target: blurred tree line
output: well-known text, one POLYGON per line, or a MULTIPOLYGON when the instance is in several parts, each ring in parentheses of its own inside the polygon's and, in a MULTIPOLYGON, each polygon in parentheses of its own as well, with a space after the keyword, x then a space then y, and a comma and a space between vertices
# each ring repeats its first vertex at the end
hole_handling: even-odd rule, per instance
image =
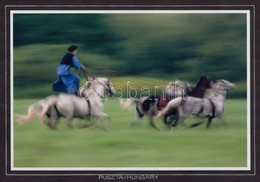
MULTIPOLYGON (((55 64, 52 65, 54 74, 57 65, 60 59, 66 50, 60 51, 52 51, 48 52, 39 45, 47 45, 50 47, 57 45, 63 45, 76 44, 81 45, 79 55, 85 54, 83 63, 88 67, 93 68, 107 69, 114 73, 121 75, 140 75, 149 77, 170 79, 175 77, 189 81, 196 81, 200 75, 208 75, 214 78, 223 78, 235 82, 246 81, 246 14, 172 14, 168 13, 166 14, 15 14, 13 21, 14 49, 17 54, 15 54, 14 65, 19 67, 14 69, 14 79, 21 84, 28 82, 25 76, 21 79, 22 70, 26 76, 27 72, 21 67, 28 67, 29 62, 15 61, 21 58, 31 60, 31 64, 42 65, 41 69, 47 69, 49 63, 55 60, 55 64), (31 46, 31 52, 26 52, 29 46, 31 46)), ((35 77, 41 77, 46 76, 46 74, 39 74, 35 77)), ((47 84, 48 80, 41 79, 47 84)))

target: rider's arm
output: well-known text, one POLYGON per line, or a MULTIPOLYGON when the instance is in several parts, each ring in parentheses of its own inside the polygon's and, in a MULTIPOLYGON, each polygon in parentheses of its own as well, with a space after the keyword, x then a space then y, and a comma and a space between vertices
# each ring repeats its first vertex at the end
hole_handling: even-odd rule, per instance
POLYGON ((84 65, 81 64, 78 60, 76 56, 73 56, 73 60, 74 66, 76 69, 80 69, 87 77, 91 77, 94 78, 91 74, 90 76, 90 72, 89 74, 88 72, 84 66, 84 65))
POLYGON ((79 69, 83 67, 83 68, 85 67, 81 64, 76 56, 73 56, 72 58, 74 65, 75 69, 79 69))

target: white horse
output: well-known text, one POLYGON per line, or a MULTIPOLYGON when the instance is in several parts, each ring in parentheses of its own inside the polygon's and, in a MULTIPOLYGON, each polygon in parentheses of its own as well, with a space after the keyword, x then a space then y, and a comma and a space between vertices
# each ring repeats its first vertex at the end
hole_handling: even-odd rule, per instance
MULTIPOLYGON (((208 118, 207 127, 208 129, 214 117, 215 118, 221 118, 224 112, 224 102, 226 98, 227 91, 231 90, 235 88, 235 84, 231 83, 228 81, 222 79, 217 81, 217 83, 213 84, 208 97, 206 98, 199 98, 191 97, 189 96, 184 99, 180 97, 178 97, 170 101, 164 109, 160 111, 157 115, 157 119, 161 118, 165 115, 171 110, 173 109, 177 109, 178 113, 177 120, 171 124, 174 128, 176 126, 180 123, 183 122, 185 118, 187 118, 190 114, 195 115, 201 118, 208 118)), ((198 123, 193 125, 197 127, 198 123)))
POLYGON ((114 96, 114 89, 109 79, 105 78, 96 78, 92 80, 87 82, 85 86, 79 90, 79 96, 68 94, 60 94, 56 96, 54 95, 45 98, 45 99, 41 100, 37 103, 32 105, 29 107, 27 115, 17 115, 17 118, 20 123, 25 123, 33 120, 34 118, 39 117, 42 122, 47 122, 47 125, 51 128, 56 128, 56 123, 60 117, 65 117, 69 127, 72 127, 72 122, 71 124, 73 118, 79 118, 83 119, 88 118, 92 116, 96 118, 104 119, 109 117, 107 114, 102 112, 103 106, 103 100, 106 93, 110 96, 114 96))
POLYGON ((158 113, 158 111, 172 99, 176 97, 182 97, 186 96, 187 92, 191 91, 191 87, 189 83, 183 81, 178 80, 174 81, 171 81, 166 87, 166 94, 160 97, 156 96, 142 97, 139 99, 134 98, 130 98, 126 100, 120 100, 120 104, 121 108, 125 109, 131 107, 131 106, 135 106, 136 110, 136 116, 133 122, 132 121, 132 125, 135 125, 140 122, 141 118, 146 115, 148 118, 150 124, 153 128, 158 130, 153 121, 153 117, 158 113))

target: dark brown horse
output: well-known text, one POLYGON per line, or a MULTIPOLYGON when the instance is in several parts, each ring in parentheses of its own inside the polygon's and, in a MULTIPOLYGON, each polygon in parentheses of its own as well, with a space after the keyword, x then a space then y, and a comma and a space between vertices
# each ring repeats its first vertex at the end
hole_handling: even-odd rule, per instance
POLYGON ((207 76, 201 76, 197 83, 195 88, 194 89, 193 87, 191 92, 188 92, 188 95, 193 97, 202 98, 204 97, 205 93, 206 90, 210 88, 211 88, 211 84, 212 80, 207 76))
MULTIPOLYGON (((203 98, 207 89, 211 88, 211 86, 212 80, 207 76, 201 76, 199 80, 197 81, 196 85, 193 89, 186 94, 189 96, 190 96, 198 98, 203 98)), ((175 109, 165 115, 164 118, 164 123, 167 125, 174 125, 176 124, 172 122, 176 120, 177 114, 176 109, 175 109)), ((169 101, 161 108, 161 109, 165 107, 169 101)))

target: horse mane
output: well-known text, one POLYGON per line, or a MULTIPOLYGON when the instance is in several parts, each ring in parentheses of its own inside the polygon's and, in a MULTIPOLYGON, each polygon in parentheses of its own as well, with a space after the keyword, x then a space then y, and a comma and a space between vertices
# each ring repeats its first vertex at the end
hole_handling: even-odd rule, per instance
POLYGON ((86 82, 85 86, 88 90, 94 83, 95 85, 95 82, 97 82, 103 85, 107 85, 109 81, 109 79, 107 78, 102 77, 98 77, 92 80, 90 80, 86 82))
POLYGON ((90 88, 91 84, 91 82, 89 81, 86 82, 86 87, 87 89, 90 88))
POLYGON ((92 81, 95 81, 96 80, 101 83, 105 85, 107 85, 109 81, 109 79, 104 77, 98 77, 92 81))

